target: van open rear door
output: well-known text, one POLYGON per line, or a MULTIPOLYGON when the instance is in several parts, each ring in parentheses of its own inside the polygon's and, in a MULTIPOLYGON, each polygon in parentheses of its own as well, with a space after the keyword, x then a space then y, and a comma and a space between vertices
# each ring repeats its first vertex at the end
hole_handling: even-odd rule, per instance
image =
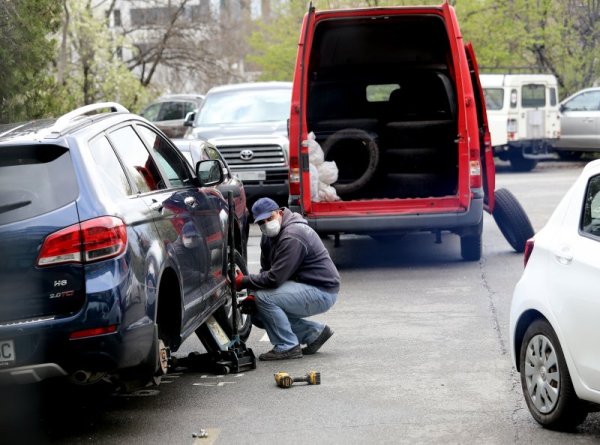
POLYGON ((307 139, 307 132, 305 119, 306 113, 307 86, 305 73, 308 68, 309 61, 308 56, 315 25, 315 9, 311 3, 303 20, 298 49, 293 85, 289 129, 289 153, 290 157, 289 188, 289 208, 293 211, 303 214, 310 211, 311 201, 308 147, 302 145, 303 140, 307 139))
POLYGON ((484 204, 488 212, 492 214, 494 207, 495 175, 495 167, 493 157, 493 152, 490 135, 484 96, 480 81, 478 67, 472 44, 469 42, 465 46, 477 109, 477 114, 480 142, 482 175, 484 196, 484 204))

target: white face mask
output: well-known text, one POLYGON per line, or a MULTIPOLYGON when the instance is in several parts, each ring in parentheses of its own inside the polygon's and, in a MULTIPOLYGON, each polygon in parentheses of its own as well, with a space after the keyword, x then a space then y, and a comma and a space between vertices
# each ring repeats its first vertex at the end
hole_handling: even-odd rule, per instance
POLYGON ((281 224, 279 220, 277 219, 273 219, 275 220, 268 221, 264 224, 260 225, 260 229, 262 233, 266 235, 268 237, 274 237, 278 235, 281 229, 281 224))

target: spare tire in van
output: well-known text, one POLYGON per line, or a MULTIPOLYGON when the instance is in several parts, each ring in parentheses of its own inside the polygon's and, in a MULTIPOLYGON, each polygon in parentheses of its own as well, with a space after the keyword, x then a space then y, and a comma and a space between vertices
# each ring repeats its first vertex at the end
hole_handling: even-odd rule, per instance
POLYGON ((358 191, 368 184, 373 177, 379 162, 379 149, 373 136, 364 130, 348 128, 336 132, 326 139, 322 147, 326 161, 335 161, 339 171, 337 182, 333 184, 338 194, 352 193, 358 191))

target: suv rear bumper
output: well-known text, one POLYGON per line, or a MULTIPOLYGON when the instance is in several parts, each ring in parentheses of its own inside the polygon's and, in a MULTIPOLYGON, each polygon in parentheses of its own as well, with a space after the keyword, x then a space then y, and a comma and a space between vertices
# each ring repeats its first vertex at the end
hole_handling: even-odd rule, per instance
POLYGON ((310 226, 321 234, 347 233, 362 234, 370 234, 386 232, 390 233, 446 230, 460 234, 464 232, 465 234, 472 230, 474 226, 478 226, 483 218, 483 198, 472 198, 470 208, 466 211, 458 212, 410 214, 386 215, 348 216, 333 216, 319 217, 308 215, 304 216, 310 226))

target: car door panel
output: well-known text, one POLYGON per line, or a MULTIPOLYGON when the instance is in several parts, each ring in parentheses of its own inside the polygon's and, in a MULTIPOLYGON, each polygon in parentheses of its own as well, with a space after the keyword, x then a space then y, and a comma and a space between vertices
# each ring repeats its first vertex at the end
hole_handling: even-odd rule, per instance
POLYGON ((198 188, 190 173, 188 164, 177 149, 163 137, 147 127, 139 125, 135 127, 147 145, 168 186, 166 192, 162 193, 163 221, 167 220, 172 227, 163 227, 171 242, 172 255, 181 269, 182 286, 184 290, 183 305, 182 331, 195 330, 198 319, 205 319, 219 301, 224 282, 223 266, 226 241, 226 226, 227 210, 222 196, 215 187, 206 187, 198 188))
POLYGON ((560 268, 569 270, 569 294, 565 295, 565 299, 562 309, 565 313, 560 316, 569 323, 563 329, 567 336, 566 341, 570 345, 572 357, 577 366, 579 374, 587 386, 596 390, 600 390, 600 351, 597 338, 598 314, 600 314, 600 295, 598 291, 600 287, 600 268, 597 260, 600 256, 600 241, 578 236, 560 251, 562 261, 558 261, 560 268))

